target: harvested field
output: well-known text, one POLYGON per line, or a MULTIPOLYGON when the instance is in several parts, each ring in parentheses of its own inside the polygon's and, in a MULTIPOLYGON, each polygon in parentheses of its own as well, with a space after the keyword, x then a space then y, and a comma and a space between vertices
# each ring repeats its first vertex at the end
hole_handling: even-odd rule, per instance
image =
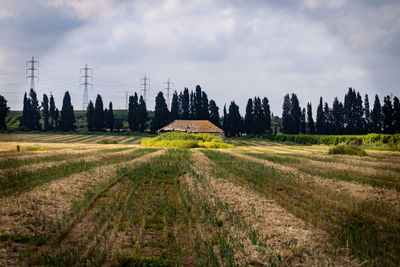
POLYGON ((58 134, 2 134, 0 138, 0 266, 25 265, 39 265, 150 266, 384 266, 400 266, 400 153, 367 149, 367 156, 328 155, 329 147, 320 145, 307 146, 282 144, 273 142, 233 140, 238 146, 231 149, 163 149, 145 148, 139 145, 141 137, 129 136, 58 134), (116 140, 119 144, 103 145, 96 143, 104 139, 116 140))

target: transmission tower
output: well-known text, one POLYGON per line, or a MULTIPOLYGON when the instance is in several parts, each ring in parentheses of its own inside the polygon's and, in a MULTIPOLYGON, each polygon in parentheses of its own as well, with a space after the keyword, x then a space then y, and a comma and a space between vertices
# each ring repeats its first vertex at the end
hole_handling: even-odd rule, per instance
POLYGON ((169 81, 171 80, 168 77, 168 81, 164 83, 165 88, 164 88, 167 92, 167 106, 170 111, 170 103, 171 105, 170 98, 170 90, 172 89, 171 86, 172 85, 173 87, 174 83, 169 81))
POLYGON ((147 96, 146 98, 148 88, 150 84, 150 79, 146 77, 146 76, 145 74, 144 78, 141 78, 140 83, 140 87, 142 92, 143 90, 143 96, 146 103, 147 103, 147 96))
POLYGON ((81 87, 83 84, 84 88, 84 93, 82 105, 82 109, 84 110, 87 108, 88 104, 88 86, 91 86, 92 89, 93 85, 93 84, 88 82, 89 78, 92 83, 93 81, 93 77, 89 75, 89 72, 92 76, 93 75, 93 71, 92 69, 87 67, 87 63, 85 66, 85 67, 80 69, 80 73, 81 75, 83 71, 83 75, 81 76, 80 77, 80 82, 81 87), (82 80, 83 77, 83 82, 82 80))
POLYGON ((31 60, 26 62, 26 68, 27 66, 26 73, 26 80, 29 78, 31 81, 30 89, 35 89, 34 82, 36 78, 39 81, 38 75, 37 77, 35 74, 39 75, 39 61, 35 61, 34 58, 34 56, 33 55, 31 60))

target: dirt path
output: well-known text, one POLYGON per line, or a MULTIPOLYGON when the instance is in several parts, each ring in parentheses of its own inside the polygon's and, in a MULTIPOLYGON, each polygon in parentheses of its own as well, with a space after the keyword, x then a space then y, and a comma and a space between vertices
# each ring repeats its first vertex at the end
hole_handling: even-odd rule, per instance
POLYGON ((336 255, 333 247, 329 245, 329 238, 328 234, 305 223, 300 219, 289 213, 273 200, 266 199, 255 192, 242 186, 236 185, 225 179, 221 178, 217 179, 209 175, 211 166, 214 164, 206 158, 202 153, 196 151, 192 154, 197 166, 203 178, 208 180, 213 189, 213 193, 224 202, 228 204, 230 208, 242 214, 247 224, 253 227, 259 234, 262 241, 267 247, 267 255, 257 254, 255 248, 249 251, 253 251, 252 260, 256 260, 264 263, 268 262, 268 256, 281 255, 282 261, 285 265, 300 265, 305 266, 326 265, 330 264, 337 265, 345 265, 354 264, 348 256, 348 251, 344 249, 340 249, 336 251, 336 255))
POLYGON ((224 150, 224 152, 229 153, 237 157, 247 160, 261 163, 267 166, 272 167, 287 173, 291 173, 297 175, 302 179, 314 182, 320 186, 323 187, 340 192, 343 192, 355 197, 365 200, 380 201, 385 203, 394 208, 400 212, 400 193, 393 189, 386 189, 374 187, 368 185, 350 182, 342 181, 337 181, 330 179, 326 179, 306 174, 293 167, 291 167, 261 159, 256 158, 239 153, 232 150, 224 150))

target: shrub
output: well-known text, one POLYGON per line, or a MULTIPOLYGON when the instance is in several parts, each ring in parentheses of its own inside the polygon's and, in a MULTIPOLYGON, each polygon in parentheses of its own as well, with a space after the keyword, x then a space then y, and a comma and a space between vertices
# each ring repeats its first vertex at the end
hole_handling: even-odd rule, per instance
POLYGON ((16 147, 15 149, 11 149, 10 152, 24 152, 41 151, 46 151, 50 149, 47 147, 36 144, 35 144, 31 146, 28 146, 16 145, 16 147))
POLYGON ((352 155, 365 156, 367 155, 365 151, 360 148, 356 146, 346 145, 338 145, 338 146, 331 148, 328 153, 331 154, 339 154, 352 155))
POLYGON ((116 144, 119 143, 115 140, 107 139, 103 139, 103 140, 96 142, 99 144, 116 144))
POLYGON ((153 138, 144 138, 141 143, 143 146, 152 147, 178 148, 193 148, 197 147, 208 148, 229 148, 233 147, 233 145, 226 143, 219 137, 211 134, 203 133, 196 134, 192 133, 178 132, 170 132, 158 136, 153 138))

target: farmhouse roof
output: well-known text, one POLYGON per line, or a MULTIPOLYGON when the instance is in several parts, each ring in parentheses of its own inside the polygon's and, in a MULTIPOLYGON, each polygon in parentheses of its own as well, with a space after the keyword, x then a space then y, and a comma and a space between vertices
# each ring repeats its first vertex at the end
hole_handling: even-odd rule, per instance
POLYGON ((182 131, 190 133, 224 133, 224 131, 209 121, 207 120, 176 120, 162 128, 157 131, 159 132, 180 131, 182 131))

